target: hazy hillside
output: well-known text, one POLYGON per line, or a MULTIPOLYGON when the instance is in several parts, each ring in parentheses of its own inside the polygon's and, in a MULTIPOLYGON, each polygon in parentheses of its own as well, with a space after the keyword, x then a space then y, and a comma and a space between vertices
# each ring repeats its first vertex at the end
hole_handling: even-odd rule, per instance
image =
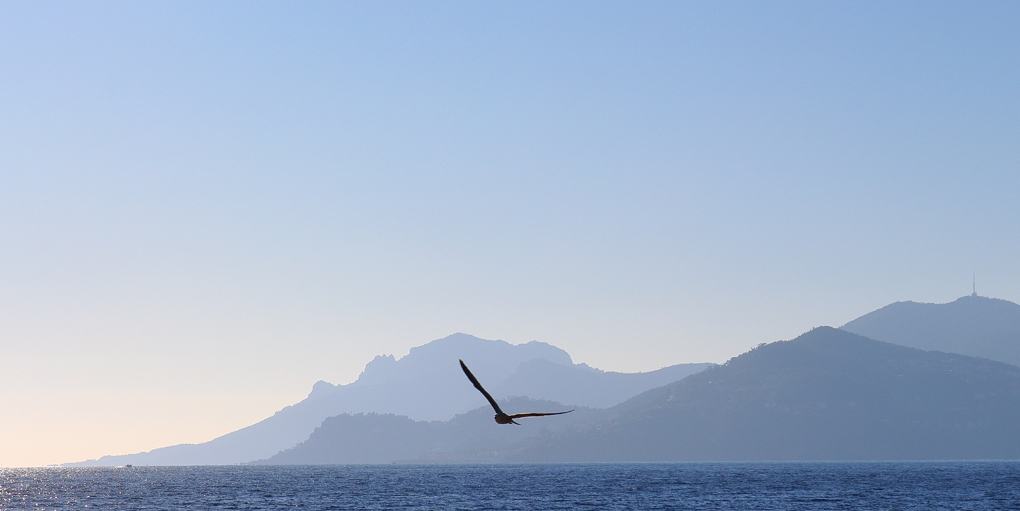
MULTIPOLYGON (((399 460, 434 462, 556 462, 740 460, 1020 459, 1020 367, 963 355, 924 351, 869 339, 844 331, 822 326, 795 339, 762 346, 718 366, 642 394, 608 410, 586 409, 567 415, 529 421, 519 428, 494 424, 489 407, 480 408, 447 422, 415 422, 405 417, 373 415, 345 415, 328 419, 305 443, 271 458, 267 463, 386 463, 399 460)), ((510 410, 556 411, 558 404, 510 400, 505 407, 510 410)))
POLYGON ((824 326, 791 340, 765 345, 677 383, 649 391, 607 411, 603 420, 532 441, 502 459, 513 461, 782 460, 979 459, 1020 459, 1020 367, 962 355, 923 351, 873 340, 824 326))
POLYGON ((540 341, 515 346, 503 341, 484 340, 466 334, 455 334, 410 350, 408 355, 398 360, 391 356, 380 356, 368 363, 356 382, 337 386, 319 381, 305 400, 283 409, 263 421, 204 443, 172 446, 137 454, 110 456, 70 465, 164 465, 233 464, 268 458, 305 440, 326 418, 346 413, 370 413, 403 415, 415 420, 445 420, 488 403, 470 384, 459 368, 457 359, 464 359, 496 398, 519 394, 542 399, 569 397, 572 405, 611 406, 639 393, 701 370, 712 364, 682 364, 647 373, 627 374, 598 371, 581 364, 575 365, 565 351, 540 341))
POLYGON ((1020 305, 1004 300, 971 295, 946 304, 938 304, 907 302, 897 302, 860 317, 840 327, 844 330, 882 341, 928 350, 936 350, 982 357, 1009 363, 1020 366, 1020 305))
MULTIPOLYGON (((487 405, 456 417, 449 421, 414 421, 406 417, 389 414, 344 414, 326 419, 311 435, 309 439, 258 464, 339 464, 390 463, 396 461, 495 461, 516 443, 535 435, 558 431, 570 426, 589 422, 598 416, 598 410, 579 408, 572 413, 553 417, 520 419, 521 426, 499 425, 494 422, 492 409, 487 405)), ((528 411, 562 411, 567 409, 564 405, 550 401, 513 398, 500 403, 508 413, 528 411)))
MULTIPOLYGON (((1020 367, 981 358, 910 348, 868 339, 838 328, 819 327, 796 339, 766 345, 668 385, 641 394, 609 409, 581 408, 567 415, 525 420, 521 426, 496 425, 492 410, 484 404, 449 421, 419 421, 393 413, 342 414, 323 420, 304 444, 261 458, 272 464, 428 462, 552 462, 750 460, 1020 459, 1020 367)), ((497 388, 526 388, 532 380, 574 385, 578 380, 594 389, 607 388, 597 377, 617 377, 590 368, 531 361, 522 362, 497 388)), ((504 400, 507 411, 557 411, 565 405, 519 398, 504 400)), ((494 379, 486 368, 474 371, 484 383, 494 379)), ((460 386, 474 392, 456 371, 460 386)), ((465 400, 478 403, 480 397, 465 400)))

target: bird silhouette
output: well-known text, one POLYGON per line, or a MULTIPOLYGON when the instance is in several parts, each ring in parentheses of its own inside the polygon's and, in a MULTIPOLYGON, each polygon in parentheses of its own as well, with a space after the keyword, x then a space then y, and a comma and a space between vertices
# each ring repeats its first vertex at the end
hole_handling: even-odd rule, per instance
POLYGON ((462 369, 475 388, 479 390, 488 401, 495 411, 494 419, 497 424, 513 424, 520 425, 514 419, 529 417, 535 417, 564 414, 574 411, 573 409, 568 411, 547 413, 524 413, 508 415, 502 411, 497 403, 483 387, 467 367, 462 360, 458 360, 462 369))

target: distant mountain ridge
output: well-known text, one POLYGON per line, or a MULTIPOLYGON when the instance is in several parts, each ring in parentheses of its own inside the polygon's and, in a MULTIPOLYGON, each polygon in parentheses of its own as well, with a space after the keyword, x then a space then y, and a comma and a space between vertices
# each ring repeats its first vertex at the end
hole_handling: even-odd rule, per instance
POLYGON ((1020 367, 963 355, 920 350, 877 341, 830 327, 819 327, 793 340, 771 343, 734 358, 726 363, 667 386, 646 392, 604 412, 607 418, 592 425, 538 439, 503 458, 510 461, 853 460, 1020 459, 1020 367))
MULTIPOLYGON (((612 408, 530 421, 519 427, 494 425, 489 407, 482 407, 444 423, 426 423, 393 416, 341 416, 328 419, 305 443, 271 458, 265 463, 385 463, 400 460, 426 462, 569 462, 836 460, 1020 459, 1020 367, 969 356, 910 348, 877 341, 831 327, 819 327, 790 341, 781 341, 758 347, 727 362, 668 385, 648 391, 612 408), (398 445, 405 438, 416 438, 409 447, 398 445)), ((507 401, 506 408, 519 409, 531 404, 507 401)))
POLYGON ((516 345, 458 333, 411 349, 408 355, 398 360, 391 356, 378 356, 367 364, 357 381, 347 385, 334 385, 321 381, 315 384, 307 398, 257 423, 201 444, 186 444, 164 447, 143 453, 108 456, 67 466, 154 465, 216 465, 244 463, 268 458, 305 440, 327 418, 346 413, 368 413, 401 415, 424 421, 445 420, 488 403, 467 381, 457 363, 458 358, 465 359, 497 398, 524 394, 536 399, 569 398, 572 405, 600 407, 611 406, 639 393, 704 369, 713 364, 681 364, 646 373, 625 374, 599 371, 582 364, 574 364, 566 352, 554 346, 537 341, 516 345))
POLYGON ((264 460, 274 463, 294 463, 311 459, 404 460, 457 462, 542 461, 631 461, 724 459, 956 459, 1020 457, 1014 430, 1019 430, 1016 375, 1020 361, 1020 304, 972 295, 947 304, 895 303, 849 322, 839 330, 821 327, 790 341, 769 344, 730 360, 724 368, 708 364, 681 364, 646 373, 630 374, 604 372, 573 362, 565 351, 539 341, 517 346, 458 333, 415 348, 405 357, 380 356, 371 361, 357 381, 344 386, 318 381, 307 398, 258 423, 202 444, 171 446, 139 454, 112 456, 69 465, 163 465, 230 464, 264 460), (508 431, 494 426, 488 404, 465 380, 455 361, 463 357, 499 401, 525 395, 539 403, 588 407, 558 421, 544 421, 508 431), (421 439, 418 450, 390 447, 386 453, 370 447, 387 443, 364 432, 377 430, 421 439))
POLYGON ((984 297, 973 294, 945 304, 920 303, 908 301, 894 303, 860 317, 843 325, 841 329, 881 341, 927 350, 935 350, 981 357, 1020 366, 1020 305, 1006 300, 984 297))

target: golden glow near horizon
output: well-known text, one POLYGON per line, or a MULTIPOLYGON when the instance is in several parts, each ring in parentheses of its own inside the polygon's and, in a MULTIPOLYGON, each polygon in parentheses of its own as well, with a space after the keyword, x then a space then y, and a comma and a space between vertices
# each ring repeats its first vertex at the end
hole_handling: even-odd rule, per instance
POLYGON ((33 414, 32 420, 16 417, 5 417, 0 423, 0 459, 4 467, 39 466, 97 459, 105 455, 144 452, 155 448, 184 443, 201 443, 259 421, 306 396, 302 395, 175 394, 171 395, 124 391, 100 394, 79 393, 2 395, 9 408, 33 414))

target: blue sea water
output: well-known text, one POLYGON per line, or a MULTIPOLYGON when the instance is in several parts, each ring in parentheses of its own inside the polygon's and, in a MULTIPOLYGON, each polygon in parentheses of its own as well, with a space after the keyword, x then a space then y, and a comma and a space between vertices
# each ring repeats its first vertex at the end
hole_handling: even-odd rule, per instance
POLYGON ((0 469, 0 509, 267 509, 341 510, 350 509, 454 510, 620 510, 693 509, 756 510, 915 510, 969 510, 1020 509, 1020 462, 936 462, 806 463, 726 463, 324 466, 151 467, 0 469))

